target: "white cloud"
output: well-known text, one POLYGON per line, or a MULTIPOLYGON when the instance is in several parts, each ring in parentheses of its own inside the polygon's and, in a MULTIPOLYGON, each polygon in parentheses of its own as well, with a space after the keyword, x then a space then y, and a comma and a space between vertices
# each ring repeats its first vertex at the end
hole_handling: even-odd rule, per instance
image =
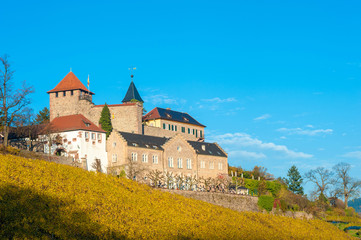
MULTIPOLYGON (((246 148, 251 148, 256 149, 259 151, 270 151, 282 154, 282 157, 293 158, 309 158, 313 157, 313 155, 301 152, 296 152, 289 149, 283 145, 278 145, 274 143, 270 143, 264 142, 256 138, 252 138, 249 134, 243 133, 228 133, 223 135, 213 136, 209 136, 210 141, 216 141, 220 144, 226 145, 229 152, 236 151, 241 147, 246 148)), ((265 153, 262 154, 266 156, 265 153)))
POLYGON ((281 136, 280 139, 287 139, 287 137, 283 136, 281 136))
POLYGON ((305 126, 309 128, 314 128, 314 126, 310 124, 309 124, 305 126))
POLYGON ((231 157, 243 157, 248 158, 259 159, 266 158, 266 155, 262 153, 252 152, 241 150, 237 150, 233 151, 229 151, 228 154, 231 157))
POLYGON ((164 94, 155 94, 157 95, 145 96, 144 99, 147 102, 153 103, 151 104, 155 105, 162 104, 177 105, 180 103, 184 103, 187 101, 183 99, 174 99, 169 97, 168 95, 164 94))
POLYGON ((351 158, 357 159, 361 159, 361 151, 352 151, 354 152, 349 152, 342 155, 342 157, 351 158))
POLYGON ((294 135, 304 135, 313 136, 321 134, 332 134, 333 132, 333 130, 331 129, 314 129, 314 130, 298 128, 280 128, 276 130, 280 132, 282 132, 289 133, 287 134, 294 135))
POLYGON ((216 98, 206 99, 202 99, 201 101, 207 102, 222 103, 235 102, 238 101, 234 98, 233 97, 229 98, 222 99, 218 97, 214 97, 216 98))
POLYGON ((264 114, 256 118, 253 119, 257 121, 258 120, 264 120, 269 118, 272 116, 269 114, 264 114))

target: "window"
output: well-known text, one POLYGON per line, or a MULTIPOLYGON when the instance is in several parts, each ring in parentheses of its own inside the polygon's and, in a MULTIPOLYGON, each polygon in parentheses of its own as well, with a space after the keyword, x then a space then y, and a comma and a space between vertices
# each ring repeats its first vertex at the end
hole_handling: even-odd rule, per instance
POLYGON ((205 161, 201 161, 200 164, 200 168, 203 168, 204 170, 205 166, 205 161))
POLYGON ((203 134, 201 129, 200 132, 200 137, 203 138, 203 134))
POLYGON ((188 128, 188 134, 192 133, 191 132, 190 128, 188 128))
POLYGON ((98 134, 97 138, 98 136, 98 140, 101 140, 101 134, 98 134))
POLYGON ((117 162, 117 154, 113 154, 112 157, 112 162, 117 162))
POLYGON ((193 129, 193 136, 195 133, 195 129, 193 129))
POLYGON ((96 134, 94 133, 91 134, 92 140, 96 140, 96 134))
POLYGON ((66 91, 64 91, 63 94, 63 96, 66 96, 66 91))
POLYGON ((166 129, 166 125, 167 124, 163 123, 163 129, 166 129))
POLYGON ((86 139, 89 138, 89 132, 85 132, 85 137, 86 139))
POLYGON ((116 142, 113 142, 113 148, 117 147, 116 146, 116 142))
POLYGON ((182 149, 181 146, 177 146, 177 151, 180 152, 181 152, 182 149))
POLYGON ((158 164, 158 155, 153 155, 152 159, 153 157, 153 164, 158 164))
POLYGON ((185 127, 182 127, 181 130, 182 133, 185 133, 185 127))
POLYGON ((133 153, 135 152, 131 153, 131 160, 134 162, 138 161, 137 160, 137 153, 133 153))
POLYGON ((178 158, 178 168, 183 168, 182 161, 182 159, 180 158, 178 158))
POLYGON ((148 163, 148 155, 147 154, 143 154, 142 157, 142 162, 147 163, 148 163))
POLYGON ((168 165, 171 169, 172 168, 174 167, 173 163, 173 159, 174 158, 170 157, 168 159, 168 165))
POLYGON ((71 90, 71 96, 73 96, 73 90, 71 90))
POLYGON ((223 165, 220 161, 218 164, 218 169, 221 170, 223 169, 223 165))
POLYGON ((187 169, 192 169, 192 166, 191 159, 187 159, 187 169))
POLYGON ((198 136, 198 130, 195 130, 196 136, 197 138, 198 136))
POLYGON ((56 92, 56 99, 58 96, 58 92, 56 92))
POLYGON ((210 162, 209 167, 209 169, 214 169, 214 162, 210 162))
POLYGON ((175 124, 175 131, 177 131, 177 126, 175 124))
POLYGON ((171 126, 172 125, 168 124, 168 130, 171 130, 171 126))
POLYGON ((174 131, 174 125, 172 125, 172 131, 174 131))

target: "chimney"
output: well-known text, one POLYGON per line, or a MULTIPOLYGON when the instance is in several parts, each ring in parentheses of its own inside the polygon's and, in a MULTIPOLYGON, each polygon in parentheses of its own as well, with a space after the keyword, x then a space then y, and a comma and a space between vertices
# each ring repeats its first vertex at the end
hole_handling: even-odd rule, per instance
POLYGON ((166 110, 171 110, 171 108, 166 108, 166 110))

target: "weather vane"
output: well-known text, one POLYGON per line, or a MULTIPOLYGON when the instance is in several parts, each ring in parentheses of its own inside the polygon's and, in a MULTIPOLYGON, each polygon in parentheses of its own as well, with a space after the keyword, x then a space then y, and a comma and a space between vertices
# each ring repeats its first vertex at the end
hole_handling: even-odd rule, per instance
POLYGON ((135 69, 136 71, 136 67, 132 67, 134 66, 131 67, 127 69, 130 70, 131 74, 131 79, 133 82, 133 75, 134 77, 133 72, 135 69))

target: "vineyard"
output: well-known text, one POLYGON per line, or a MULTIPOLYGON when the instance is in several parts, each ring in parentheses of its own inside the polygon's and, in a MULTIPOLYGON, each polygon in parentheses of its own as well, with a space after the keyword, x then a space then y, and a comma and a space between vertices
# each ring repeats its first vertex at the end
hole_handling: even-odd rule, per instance
POLYGON ((0 155, 0 239, 151 239, 351 239, 348 235, 331 224, 318 220, 309 221, 258 213, 241 213, 177 195, 162 192, 145 185, 139 184, 130 180, 93 172, 87 172, 78 168, 37 160, 30 160, 18 157, 0 155))

